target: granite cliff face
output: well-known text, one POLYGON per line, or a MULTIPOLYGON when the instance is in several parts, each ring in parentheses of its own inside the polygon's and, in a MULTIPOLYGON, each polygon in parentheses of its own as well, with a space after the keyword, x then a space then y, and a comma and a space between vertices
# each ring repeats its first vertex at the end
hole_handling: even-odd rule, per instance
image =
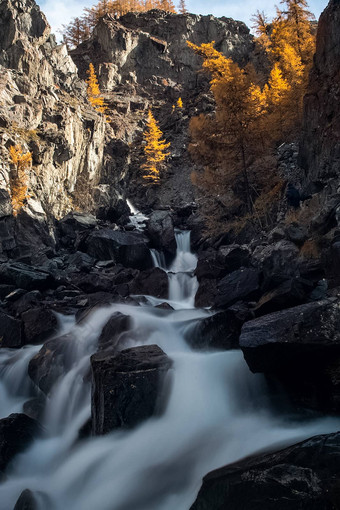
POLYGON ((340 92, 340 34, 339 30, 340 22, 340 1, 332 0, 320 17, 317 36, 317 47, 314 59, 314 64, 311 74, 308 92, 305 98, 303 135, 300 156, 302 165, 305 171, 305 181, 323 186, 329 183, 331 179, 338 179, 340 159, 340 112, 339 108, 340 92))
POLYGON ((145 203, 145 188, 140 192, 140 160, 142 153, 142 136, 149 106, 153 107, 172 146, 168 177, 160 198, 161 205, 185 203, 195 198, 189 177, 190 165, 186 149, 187 141, 188 114, 206 108, 212 108, 209 98, 197 102, 198 90, 203 93, 208 80, 197 72, 200 66, 199 60, 186 46, 187 38, 198 44, 215 39, 219 49, 243 62, 247 61, 254 45, 245 24, 226 19, 216 19, 211 16, 171 15, 158 10, 145 13, 130 13, 117 20, 108 15, 100 21, 91 38, 72 52, 72 60, 65 45, 57 45, 45 17, 33 0, 1 0, 0 5, 0 96, 1 188, 8 189, 10 167, 8 149, 10 145, 19 144, 33 153, 33 166, 30 174, 29 195, 43 206, 44 210, 58 217, 76 206, 96 210, 117 203, 117 191, 140 197, 140 203, 152 205, 156 195, 149 192, 145 203), (107 122, 88 105, 86 94, 86 71, 91 60, 95 65, 100 84, 110 108, 111 122, 107 122), (184 102, 184 110, 172 112, 172 105, 182 95, 184 102))
MULTIPOLYGON (((111 124, 116 136, 125 144, 124 164, 129 167, 130 178, 129 191, 140 207, 166 205, 182 205, 194 199, 194 191, 190 181, 190 174, 193 168, 187 152, 189 118, 203 111, 210 111, 214 108, 208 92, 208 78, 199 72, 202 62, 186 44, 187 39, 197 44, 216 41, 216 48, 243 64, 248 61, 253 50, 253 38, 244 24, 227 18, 218 19, 211 16, 200 16, 191 14, 177 15, 158 10, 153 10, 145 13, 129 13, 117 20, 109 15, 101 19, 90 39, 70 53, 78 68, 81 77, 85 79, 90 60, 95 64, 101 87, 110 106, 111 124), (149 190, 141 189, 140 166, 142 155, 142 137, 148 107, 152 107, 167 140, 171 142, 171 154, 166 178, 160 190, 149 190), (183 108, 171 108, 180 96, 183 100, 183 108)), ((112 147, 118 157, 122 155, 122 145, 112 147)))
POLYGON ((102 166, 104 143, 105 123, 102 117, 94 112, 87 103, 85 85, 78 77, 77 70, 64 45, 58 46, 50 32, 50 28, 44 15, 32 0, 26 2, 3 0, 0 4, 0 125, 1 155, 1 188, 7 188, 10 168, 8 156, 9 145, 19 144, 33 153, 33 167, 30 173, 29 194, 40 202, 47 211, 59 217, 72 207, 72 198, 80 176, 84 176, 95 184, 99 181, 102 166))

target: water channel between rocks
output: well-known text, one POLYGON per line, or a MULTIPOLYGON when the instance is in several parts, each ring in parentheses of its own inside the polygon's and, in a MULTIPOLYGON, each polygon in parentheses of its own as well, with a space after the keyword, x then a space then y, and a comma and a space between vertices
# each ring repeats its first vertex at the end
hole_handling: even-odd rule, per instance
MULTIPOLYGON (((340 419, 324 418, 308 420, 279 413, 271 408, 268 390, 263 376, 251 374, 240 351, 226 351, 194 352, 186 342, 185 336, 194 332, 193 322, 212 313, 208 310, 195 309, 193 304, 198 282, 193 275, 197 258, 190 252, 190 233, 179 231, 177 235, 177 256, 170 267, 166 269, 164 257, 158 252, 153 252, 154 263, 168 272, 170 309, 155 308, 165 300, 147 296, 141 300, 141 306, 117 304, 95 310, 86 322, 78 325, 69 317, 60 317, 60 333, 72 332, 72 348, 69 352, 69 371, 55 383, 44 412, 43 424, 46 430, 46 436, 35 441, 28 450, 15 458, 9 469, 7 478, 0 486, 0 510, 11 510, 23 489, 43 492, 49 498, 40 497, 40 509, 60 510, 188 510, 195 499, 204 475, 216 468, 268 447, 280 447, 317 434, 331 432, 339 429, 340 419), (91 386, 86 377, 90 364, 90 355, 95 352, 99 335, 110 316, 118 311, 132 317, 133 326, 123 348, 146 344, 156 344, 164 350, 174 362, 170 377, 170 392, 165 395, 165 410, 163 415, 152 418, 132 430, 115 432, 104 436, 78 440, 79 430, 90 417, 91 386)), ((21 412, 23 403, 35 393, 27 373, 28 362, 39 350, 41 346, 29 346, 18 350, 0 349, 0 418, 5 417, 14 412, 21 412)))

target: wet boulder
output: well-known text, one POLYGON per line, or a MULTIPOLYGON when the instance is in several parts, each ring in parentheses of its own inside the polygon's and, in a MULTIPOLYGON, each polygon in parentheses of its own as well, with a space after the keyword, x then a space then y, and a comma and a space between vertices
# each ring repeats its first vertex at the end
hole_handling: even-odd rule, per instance
POLYGON ((28 373, 33 382, 40 388, 45 395, 48 395, 56 381, 72 366, 72 352, 73 336, 68 334, 48 341, 47 340, 40 350, 30 361, 28 367, 28 373))
POLYGON ((54 334, 56 334, 58 330, 58 321, 54 312, 48 308, 36 307, 37 308, 32 308, 24 312, 21 317, 23 324, 25 343, 28 344, 37 344, 41 343, 54 334))
POLYGON ((340 412, 340 302, 338 298, 329 298, 322 301, 313 302, 270 314, 247 322, 242 329, 240 339, 240 345, 243 351, 245 359, 252 372, 262 372, 279 380, 289 393, 293 401, 300 406, 330 412, 340 412))
POLYGON ((169 287, 168 276, 166 272, 159 268, 153 268, 145 271, 141 271, 135 279, 129 284, 130 294, 138 294, 151 295, 158 298, 168 299, 169 287))
POLYGON ((15 263, 5 263, 0 266, 0 278, 2 282, 27 290, 45 290, 54 286, 54 277, 47 271, 42 270, 36 267, 17 262, 15 263))
POLYGON ((200 253, 198 257, 197 265, 194 273, 198 280, 200 282, 207 279, 215 279, 221 278, 227 274, 224 268, 223 263, 218 257, 216 250, 209 250, 200 253))
POLYGON ((42 433, 42 429, 37 421, 23 414, 12 414, 6 418, 0 420, 0 472, 4 471, 12 459, 19 453, 26 449, 34 439, 37 436, 42 433))
POLYGON ((46 397, 42 394, 35 398, 33 398, 25 402, 23 406, 23 412, 28 416, 38 421, 39 422, 41 422, 44 414, 46 402, 46 397))
POLYGON ((218 284, 218 291, 215 300, 214 306, 217 308, 227 308, 238 301, 242 300, 246 300, 250 301, 255 300, 260 296, 260 273, 257 269, 247 268, 241 268, 224 277, 218 284))
POLYGON ((122 333, 126 332, 130 329, 130 325, 131 319, 130 317, 119 312, 115 312, 110 318, 103 328, 98 341, 98 349, 102 351, 110 349, 111 351, 116 349, 120 341, 122 333))
POLYGON ((13 510, 39 510, 39 508, 51 508, 53 504, 47 494, 40 491, 34 491, 34 492, 29 489, 25 489, 19 497, 13 510))
POLYGON ((176 242, 173 222, 171 214, 167 211, 156 210, 150 215, 149 220, 147 226, 147 233, 151 241, 153 247, 157 249, 161 250, 170 255, 176 255, 176 242))
POLYGON ((245 321, 249 320, 252 316, 247 306, 242 303, 237 303, 226 310, 193 322, 193 328, 189 328, 185 336, 186 340, 193 349, 197 350, 213 348, 224 350, 239 348, 239 338, 242 326, 245 321))
POLYGON ((195 296, 195 306, 199 308, 208 307, 212 306, 215 300, 217 293, 217 289, 218 279, 204 279, 199 282, 199 286, 195 296))
POLYGON ((109 229, 102 229, 93 232, 79 243, 78 249, 87 253, 94 258, 101 260, 113 260, 127 267, 143 270, 153 267, 151 254, 147 245, 148 241, 144 235, 138 232, 125 232, 109 229))
POLYGON ((35 497, 33 492, 29 489, 25 489, 21 494, 18 499, 13 510, 38 510, 38 504, 35 497))
POLYGON ((12 317, 6 313, 0 310, 0 347, 5 347, 16 348, 21 347, 23 343, 22 326, 21 321, 12 317))
POLYGON ((132 428, 160 411, 160 400, 164 386, 165 377, 172 364, 167 355, 156 345, 147 345, 124 350, 117 354, 113 352, 103 352, 94 354, 91 358, 92 374, 92 431, 94 435, 105 434, 117 428, 132 428))
POLYGON ((340 449, 340 433, 317 436, 277 452, 256 456, 216 470, 205 476, 196 500, 190 510, 218 510, 226 508, 230 510, 250 509, 255 510, 334 510, 338 508, 340 492, 339 475, 340 449))

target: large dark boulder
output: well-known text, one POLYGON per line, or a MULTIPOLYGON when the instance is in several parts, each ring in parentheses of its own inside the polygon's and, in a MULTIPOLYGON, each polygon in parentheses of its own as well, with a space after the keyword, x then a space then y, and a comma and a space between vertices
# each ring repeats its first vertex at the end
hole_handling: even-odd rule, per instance
POLYGON ((156 345, 136 347, 124 350, 117 354, 113 352, 103 352, 94 354, 91 358, 92 374, 92 432, 96 435, 105 434, 117 428, 128 428, 133 427, 157 413, 159 400, 161 395, 165 376, 172 363, 165 353, 156 345))
POLYGON ((213 315, 194 322, 193 327, 189 329, 185 336, 186 340, 192 348, 197 350, 213 348, 225 350, 230 349, 234 349, 239 347, 239 338, 242 326, 244 322, 252 317, 247 306, 242 303, 237 303, 223 312, 219 312, 213 315))
POLYGON ((340 303, 338 298, 331 298, 321 301, 312 302, 264 316, 248 322, 243 326, 240 338, 240 345, 250 369, 254 372, 261 372, 277 377, 289 392, 293 400, 303 406, 325 411, 340 412, 340 303))
POLYGON ((255 300, 260 296, 260 273, 257 269, 247 268, 241 268, 231 273, 218 282, 218 291, 214 305, 217 308, 227 308, 238 301, 242 300, 246 300, 250 301, 255 300))
POLYGON ((221 264, 225 271, 225 274, 229 273, 241 267, 247 267, 250 263, 250 252, 247 246, 232 244, 234 245, 222 246, 218 249, 217 256, 217 261, 221 264))
POLYGON ((146 271, 141 271, 135 279, 129 284, 130 294, 138 294, 151 295, 158 298, 162 298, 167 299, 168 297, 169 287, 168 276, 166 272, 159 268, 153 268, 146 271))
POLYGON ((22 324, 20 320, 14 318, 0 310, 0 347, 9 347, 14 348, 21 347, 23 339, 22 330, 22 324))
POLYGON ((21 317, 23 322, 25 342, 27 344, 37 344, 41 343, 54 334, 56 334, 58 330, 58 321, 54 312, 46 308, 38 307, 36 308, 32 308, 24 312, 21 317))
POLYGON ((40 350, 30 361, 28 367, 28 373, 33 382, 47 395, 48 395, 56 381, 72 366, 72 349, 73 337, 70 333, 66 335, 50 340, 45 343, 40 350))
POLYGON ((199 308, 209 307, 213 305, 218 291, 217 289, 218 279, 208 279, 204 278, 199 282, 199 286, 195 296, 195 306, 199 308))
POLYGON ((87 253, 93 257, 100 260, 113 260, 124 265, 126 267, 136 268, 141 270, 153 267, 152 257, 147 246, 148 241, 143 234, 136 232, 125 232, 110 229, 96 230, 79 243, 78 249, 87 253))
POLYGON ((41 508, 51 508, 53 504, 48 496, 42 492, 38 491, 34 492, 26 488, 19 497, 13 510, 38 510, 41 508))
POLYGON ((15 218, 14 230, 15 242, 15 246, 11 249, 7 251, 9 258, 39 267, 55 254, 55 240, 52 232, 54 227, 48 223, 46 216, 40 205, 34 201, 30 200, 28 207, 22 209, 15 218))
POLYGON ((290 241, 282 240, 273 244, 265 245, 259 245, 255 250, 252 257, 252 263, 264 273, 264 279, 263 286, 266 291, 279 285, 286 280, 294 277, 299 274, 298 268, 299 260, 298 261, 299 250, 297 246, 290 241))
POLYGON ((339 466, 340 458, 340 432, 333 434, 317 436, 280 451, 247 459, 211 472, 204 478, 203 483, 196 500, 192 506, 191 510, 317 510, 335 510, 339 509, 340 493, 339 466))
POLYGON ((15 263, 5 263, 0 266, 0 278, 3 283, 7 283, 26 290, 31 290, 35 289, 40 290, 45 290, 54 286, 54 277, 47 271, 42 270, 36 267, 17 262, 15 263))
POLYGON ((210 250, 202 252, 198 255, 197 265, 194 273, 198 280, 200 282, 206 279, 216 279, 221 278, 228 273, 225 269, 222 261, 215 250, 210 250))
POLYGON ((34 439, 37 436, 42 433, 42 429, 38 422, 24 414, 12 414, 6 418, 0 420, 0 472, 5 470, 10 461, 19 453, 26 449, 34 439))
POLYGON ((98 350, 106 350, 110 349, 112 351, 116 349, 120 341, 122 333, 126 332, 130 329, 130 325, 131 319, 130 317, 119 312, 115 312, 110 318, 103 328, 98 341, 98 350))
POLYGON ((97 220, 93 215, 84 213, 71 212, 61 219, 58 223, 59 230, 64 244, 74 243, 76 240, 79 233, 93 229, 97 226, 97 220))
POLYGON ((266 292, 260 299, 255 308, 255 314, 259 316, 299 305, 307 301, 309 295, 313 290, 313 283, 307 280, 304 280, 300 278, 294 278, 286 281, 277 287, 266 292))
POLYGON ((150 215, 149 220, 147 226, 147 233, 151 241, 153 247, 163 251, 171 255, 176 255, 176 242, 173 222, 171 214, 167 211, 156 210, 150 215))

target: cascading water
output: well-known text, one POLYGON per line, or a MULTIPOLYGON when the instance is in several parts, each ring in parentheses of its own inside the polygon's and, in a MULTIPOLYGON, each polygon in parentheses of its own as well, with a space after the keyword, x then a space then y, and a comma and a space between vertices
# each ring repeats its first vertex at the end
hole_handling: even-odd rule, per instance
MULTIPOLYGON (((169 303, 173 305, 174 311, 154 308, 165 300, 148 297, 149 304, 140 306, 117 304, 94 311, 85 324, 70 326, 71 344, 68 372, 56 382, 48 400, 43 423, 47 431, 46 437, 36 440, 28 450, 15 458, 0 489, 0 510, 11 510, 23 489, 42 491, 49 499, 40 497, 39 510, 141 510, 188 510, 199 489, 202 477, 209 471, 267 447, 279 447, 319 433, 331 432, 339 427, 340 419, 326 418, 305 422, 278 416, 271 410, 264 378, 250 373, 239 351, 197 353, 191 350, 185 340, 188 324, 211 313, 207 310, 194 309, 193 304, 197 284, 192 274, 197 260, 190 250, 190 233, 177 232, 178 254, 168 271, 170 282, 169 303), (90 417, 90 385, 83 382, 89 368, 89 357, 96 349, 97 339, 103 326, 116 310, 132 317, 132 329, 125 337, 125 347, 146 344, 158 344, 174 361, 171 392, 164 414, 148 420, 133 430, 114 432, 105 436, 78 441, 78 432, 90 417)), ((1 410, 3 415, 16 410, 31 394, 32 389, 27 374, 27 363, 40 347, 29 347, 20 351, 0 350, 1 395, 5 403, 1 410)), ((154 260, 165 268, 164 261, 154 252, 154 260)))
POLYGON ((130 225, 131 225, 136 229, 141 231, 145 228, 146 224, 145 223, 148 218, 147 216, 146 216, 135 208, 129 199, 126 199, 126 202, 130 210, 131 214, 131 216, 129 216, 130 221, 130 225))

